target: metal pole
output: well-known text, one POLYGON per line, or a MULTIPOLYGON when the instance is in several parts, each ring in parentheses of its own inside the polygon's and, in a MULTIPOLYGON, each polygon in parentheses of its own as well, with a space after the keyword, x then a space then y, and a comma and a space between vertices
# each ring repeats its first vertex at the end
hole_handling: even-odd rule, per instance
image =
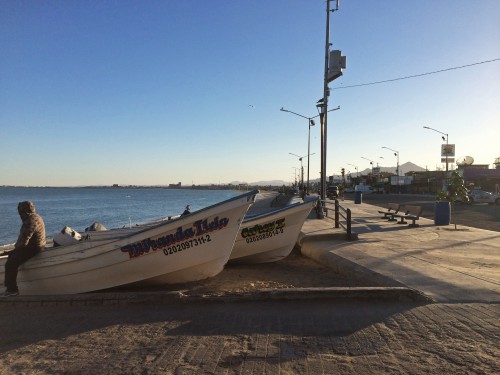
POLYGON ((325 58, 324 79, 323 112, 321 128, 321 194, 320 194, 323 206, 326 198, 326 158, 327 130, 328 96, 328 72, 329 50, 330 40, 329 42, 330 16, 330 0, 327 0, 326 38, 325 49, 325 58))
POLYGON ((339 205, 340 207, 338 199, 335 199, 335 228, 339 228, 340 226, 339 222, 340 218, 339 211, 340 210, 339 205))
POLYGON ((448 179, 448 134, 446 134, 446 157, 445 155, 446 159, 446 179, 448 179))
POLYGON ((308 195, 310 192, 310 140, 311 122, 312 121, 309 117, 308 122, 309 120, 308 137, 308 147, 307 172, 307 181, 306 194, 308 195))
POLYGON ((303 192, 304 188, 304 172, 303 165, 303 161, 302 159, 304 158, 300 158, 301 166, 301 189, 303 192))
POLYGON ((399 163, 399 150, 397 153, 397 169, 398 183, 398 187, 399 185, 398 190, 399 194, 401 194, 401 185, 399 177, 400 176, 399 163))
POLYGON ((347 237, 350 242, 352 239, 352 230, 351 219, 352 221, 351 215, 351 211, 349 208, 346 210, 347 214, 347 219, 346 217, 347 224, 346 222, 347 230, 347 237))
MULTIPOLYGON (((446 146, 445 155, 446 161, 445 159, 446 169, 445 181, 446 187, 446 191, 448 188, 448 134, 427 126, 423 126, 423 128, 435 131, 436 132, 446 136, 446 146)), ((441 138, 444 140, 444 137, 441 138)))
POLYGON ((394 152, 394 156, 397 156, 397 168, 396 170, 397 178, 398 188, 399 186, 398 192, 401 193, 401 185, 399 179, 399 151, 383 146, 381 147, 387 149, 388 149, 394 152))

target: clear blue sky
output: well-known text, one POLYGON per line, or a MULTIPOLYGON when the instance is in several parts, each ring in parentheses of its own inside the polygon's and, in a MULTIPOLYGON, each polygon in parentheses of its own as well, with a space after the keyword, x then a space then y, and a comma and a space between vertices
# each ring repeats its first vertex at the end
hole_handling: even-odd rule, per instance
MULTIPOLYGON (((326 5, 324 0, 180 1, 0 1, 0 184, 66 186, 112 184, 226 183, 231 181, 292 180, 301 162, 289 153, 306 156, 308 127, 305 119, 280 111, 281 106, 309 117, 317 114, 315 103, 323 94, 326 5)), ((344 76, 331 83, 330 108, 342 107, 329 115, 327 174, 340 174, 340 169, 369 168, 367 158, 387 167, 396 165, 396 158, 384 146, 400 151, 400 164, 410 161, 428 169, 444 168, 440 161, 441 134, 422 128, 428 126, 449 134, 449 142, 456 145, 456 157, 473 156, 477 164, 491 164, 500 153, 500 61, 390 83, 342 89, 335 88, 414 75, 500 58, 500 0, 400 1, 344 0, 331 16, 331 49, 339 49, 348 57, 344 76)), ((320 126, 311 127, 311 179, 320 177, 320 126)))

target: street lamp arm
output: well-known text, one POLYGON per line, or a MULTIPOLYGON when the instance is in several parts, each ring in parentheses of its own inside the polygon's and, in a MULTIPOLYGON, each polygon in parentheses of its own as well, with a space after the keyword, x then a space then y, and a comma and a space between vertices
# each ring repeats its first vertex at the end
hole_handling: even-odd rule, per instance
POLYGON ((307 117, 302 115, 289 110, 283 108, 283 107, 279 110, 281 111, 291 113, 300 117, 307 119, 311 119, 314 117, 307 117))
POLYGON ((340 106, 337 107, 327 111, 328 112, 337 111, 335 110, 340 110, 340 106))
POLYGON ((315 154, 316 153, 307 154, 309 155, 300 156, 298 155, 293 153, 289 153, 289 154, 297 157, 301 160, 303 160, 301 159, 307 156, 311 156, 315 154))
POLYGON ((369 161, 372 165, 373 163, 373 161, 365 157, 360 157, 362 158, 369 161))
POLYGON ((399 151, 395 150, 392 149, 384 146, 381 147, 383 148, 388 149, 398 154, 399 156, 399 151))
MULTIPOLYGON (((283 107, 279 110, 281 111, 290 113, 303 118, 310 120, 314 119, 320 116, 320 114, 316 115, 317 116, 307 117, 305 116, 292 111, 288 110, 283 107)), ((335 111, 340 109, 340 106, 337 107, 330 110, 328 110, 328 112, 335 111)))
POLYGON ((448 134, 435 129, 427 126, 423 126, 423 128, 435 131, 436 132, 446 136, 448 140, 448 134))
MULTIPOLYGON (((448 146, 448 134, 427 126, 423 126, 423 128, 434 131, 438 133, 446 136, 446 140, 444 137, 442 137, 443 141, 446 141, 446 146, 448 146)), ((448 147, 446 147, 445 151, 446 169, 446 176, 448 176, 448 155, 449 155, 448 151, 448 147)))

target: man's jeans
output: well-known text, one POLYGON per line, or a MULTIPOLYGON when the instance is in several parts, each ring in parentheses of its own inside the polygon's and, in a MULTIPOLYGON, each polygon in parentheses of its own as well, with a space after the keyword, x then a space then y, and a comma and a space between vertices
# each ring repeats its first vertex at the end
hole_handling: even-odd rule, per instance
POLYGON ((7 290, 13 292, 18 290, 17 281, 18 267, 34 256, 40 252, 40 249, 28 248, 18 248, 9 252, 7 260, 5 264, 5 277, 4 284, 7 290))

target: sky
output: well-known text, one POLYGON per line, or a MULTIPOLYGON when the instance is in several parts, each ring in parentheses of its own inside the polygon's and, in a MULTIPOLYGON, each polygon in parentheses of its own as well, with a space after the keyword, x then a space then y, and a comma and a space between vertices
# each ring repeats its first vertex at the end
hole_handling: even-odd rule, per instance
MULTIPOLYGON (((0 185, 46 186, 200 184, 281 180, 293 183, 301 167, 299 156, 308 156, 308 119, 281 111, 281 107, 307 117, 317 116, 316 102, 323 97, 326 31, 326 4, 325 0, 179 1, 170 0, 70 1, 0 1, 0 185)), ((329 109, 341 108, 328 114, 326 175, 369 168, 370 160, 382 167, 396 166, 396 156, 384 146, 399 152, 400 165, 409 161, 429 170, 444 168, 440 155, 442 141, 440 133, 422 128, 427 126, 449 135, 449 143, 455 145, 457 159, 472 155, 475 164, 492 164, 500 154, 500 0, 403 1, 343 0, 330 17, 330 48, 346 55, 347 63, 342 76, 330 83, 329 109), (438 71, 444 72, 372 85, 367 84, 438 71), (488 61, 460 69, 448 69, 488 61)), ((320 178, 321 131, 318 118, 310 130, 310 179, 320 178)), ((307 157, 303 157, 302 166, 307 169, 307 157)))

